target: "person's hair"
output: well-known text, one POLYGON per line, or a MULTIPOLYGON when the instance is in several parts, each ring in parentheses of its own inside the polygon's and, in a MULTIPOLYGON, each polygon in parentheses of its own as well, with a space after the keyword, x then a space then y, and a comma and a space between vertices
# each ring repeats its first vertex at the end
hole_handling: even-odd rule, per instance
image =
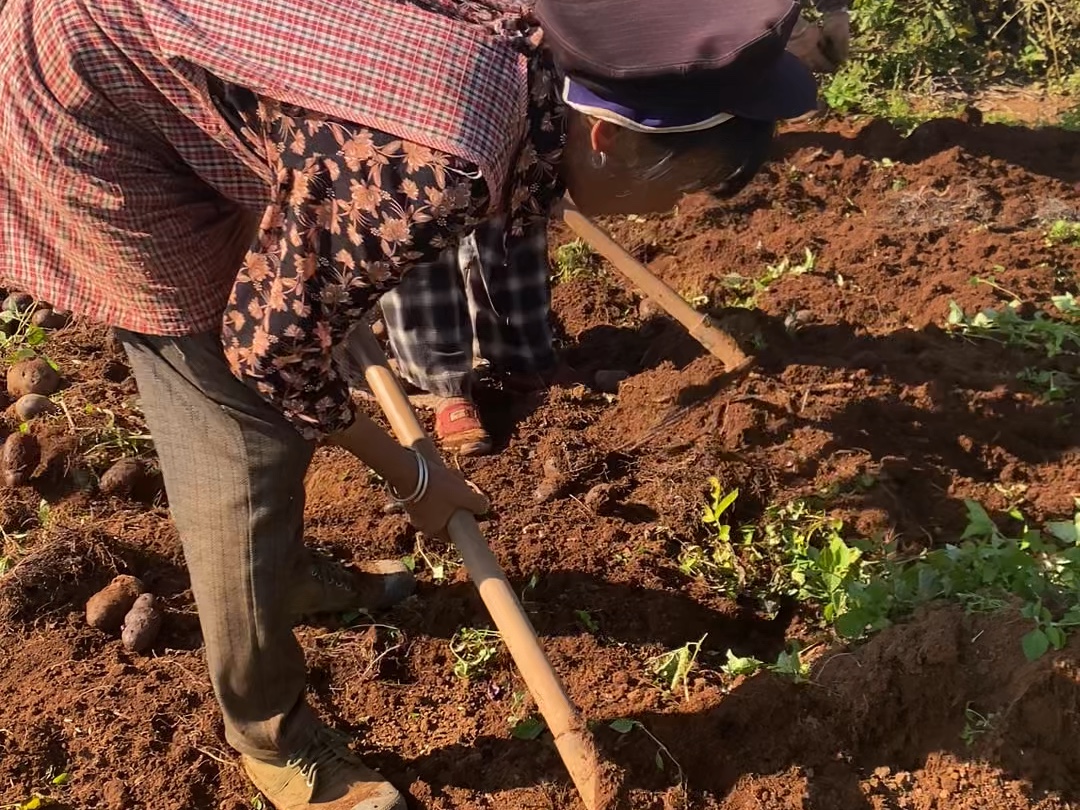
MULTIPOLYGON (((776 128, 774 123, 737 117, 706 130, 677 133, 645 133, 617 127, 605 159, 630 178, 644 184, 664 178, 676 170, 688 190, 715 190, 727 196, 738 192, 750 181, 768 158, 776 128)), ((587 143, 593 119, 575 111, 571 121, 571 138, 584 137, 587 143)))

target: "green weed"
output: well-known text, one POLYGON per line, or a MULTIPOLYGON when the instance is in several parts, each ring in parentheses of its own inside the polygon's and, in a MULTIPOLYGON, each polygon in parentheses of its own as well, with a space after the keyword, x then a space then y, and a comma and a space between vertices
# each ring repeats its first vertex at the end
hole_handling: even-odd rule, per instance
POLYGON ((794 260, 787 256, 783 257, 775 264, 766 265, 765 271, 755 279, 738 274, 728 274, 721 279, 721 284, 731 293, 730 305, 745 308, 754 308, 757 304, 757 297, 761 294, 767 292, 774 283, 786 277, 803 275, 815 269, 817 260, 812 250, 808 246, 804 251, 801 259, 794 260))
POLYGON ((1080 131, 1080 103, 1061 113, 1057 125, 1062 128, 1071 131, 1080 131))
POLYGON ((680 784, 684 784, 684 776, 682 766, 667 747, 639 721, 625 718, 612 720, 608 725, 610 729, 621 735, 627 735, 634 731, 639 731, 644 734, 658 747, 654 759, 658 771, 666 771, 666 762, 670 763, 676 769, 676 776, 680 784))
POLYGON ((500 652, 501 636, 497 631, 487 629, 463 628, 454 633, 449 645, 455 661, 453 671, 457 677, 470 680, 485 674, 500 652))
POLYGON ((557 247, 555 251, 555 273, 553 279, 554 283, 560 283, 570 281, 584 277, 597 269, 600 257, 583 241, 578 239, 557 247))
POLYGON ((544 721, 532 714, 522 715, 521 710, 525 702, 526 694, 521 692, 515 692, 512 699, 511 708, 511 715, 507 718, 507 722, 510 727, 512 736, 517 739, 526 740, 536 740, 546 728, 544 721))
POLYGON ((725 493, 718 479, 712 477, 710 499, 703 512, 702 520, 714 536, 701 545, 684 545, 679 558, 679 569, 690 575, 699 575, 728 597, 751 592, 761 601, 767 612, 774 613, 780 598, 790 597, 822 604, 824 621, 832 622, 847 609, 846 586, 856 570, 861 551, 846 544, 840 534, 842 524, 813 509, 808 502, 800 500, 767 509, 759 526, 747 525, 734 529, 724 518, 738 496, 738 489, 725 493))
POLYGON ((1069 221, 1065 220, 1057 220, 1051 225, 1046 234, 1046 240, 1049 245, 1062 244, 1072 246, 1080 246, 1080 222, 1069 221))
MULTIPOLYGON (((24 801, 0 805, 0 810, 37 810, 57 804, 57 800, 48 795, 35 791, 24 801)), ((62 791, 70 783, 71 775, 67 770, 62 770, 58 773, 51 765, 43 781, 49 792, 62 791)))
POLYGON ((1064 352, 1080 350, 1080 306, 1071 292, 1051 297, 1050 304, 1053 314, 1040 310, 1029 316, 1021 314, 1022 302, 1016 298, 1000 309, 988 308, 969 316, 956 302, 951 302, 947 323, 947 330, 972 338, 985 339, 1016 347, 1041 351, 1051 358, 1064 352))
POLYGON ((689 643, 681 647, 650 659, 651 670, 664 684, 672 693, 681 687, 687 700, 689 699, 688 677, 695 665, 706 635, 697 641, 689 643))
POLYGON ((588 611, 582 610, 575 610, 575 615, 578 621, 586 631, 594 635, 598 634, 600 630, 599 624, 588 611))
POLYGON ((8 364, 38 357, 42 358, 57 370, 57 365, 40 351, 49 338, 45 329, 32 324, 33 308, 20 312, 4 311, 0 312, 0 351, 8 364))
POLYGON ((434 582, 443 582, 455 570, 461 567, 462 561, 451 544, 445 542, 441 550, 437 551, 426 548, 421 534, 417 534, 413 553, 402 558, 402 562, 411 572, 415 573, 418 562, 422 562, 431 573, 434 582))
POLYGON ((1040 393, 1042 399, 1047 402, 1055 402, 1062 401, 1071 396, 1080 384, 1076 378, 1065 372, 1050 370, 1038 369, 1029 367, 1024 369, 1017 374, 1017 379, 1040 393))
POLYGON ((115 412, 110 409, 92 405, 87 405, 84 412, 88 415, 102 414, 105 418, 104 424, 87 429, 83 443, 85 447, 84 456, 92 466, 103 467, 121 458, 147 456, 153 452, 152 436, 140 425, 136 425, 128 418, 121 419, 115 412))
POLYGON ((809 680, 810 672, 809 664, 803 660, 800 649, 797 643, 791 643, 788 648, 779 654, 775 663, 768 664, 754 657, 738 657, 729 649, 726 653, 726 661, 720 670, 725 674, 732 677, 752 675, 760 671, 768 671, 787 678, 796 683, 804 683, 809 680))
POLYGON ((971 747, 978 738, 992 729, 998 715, 991 713, 984 716, 969 705, 965 709, 965 724, 960 735, 961 739, 967 747, 971 747))
POLYGON ((681 571, 702 578, 727 595, 741 594, 756 597, 767 612, 774 610, 777 597, 791 597, 815 613, 842 638, 857 639, 884 628, 921 604, 941 598, 958 602, 970 611, 1001 609, 1011 602, 1020 602, 1022 615, 1034 625, 1023 641, 1024 652, 1030 659, 1064 646, 1068 632, 1080 623, 1080 498, 1072 521, 1052 521, 1041 527, 1030 527, 1018 507, 1009 511, 1009 517, 1022 528, 1013 536, 1000 529, 980 504, 967 499, 968 525, 956 542, 906 558, 897 558, 893 544, 870 545, 867 541, 845 537, 843 524, 801 500, 767 509, 760 524, 733 529, 725 520, 738 492, 726 493, 714 478, 710 500, 702 516, 712 535, 703 545, 685 547, 680 558, 681 571))
POLYGON ((823 97, 831 108, 843 113, 857 112, 884 118, 906 131, 932 116, 951 113, 946 104, 920 102, 916 107, 911 99, 940 97, 943 86, 969 90, 1011 79, 1022 81, 1038 78, 1062 92, 1070 91, 1080 66, 1080 7, 1073 3, 1047 3, 1040 0, 1017 0, 1010 2, 969 3, 964 0, 854 0, 852 7, 853 41, 851 59, 823 86, 823 97))
POLYGON ((42 794, 35 792, 27 800, 10 804, 0 805, 0 810, 35 810, 55 804, 54 800, 42 794))

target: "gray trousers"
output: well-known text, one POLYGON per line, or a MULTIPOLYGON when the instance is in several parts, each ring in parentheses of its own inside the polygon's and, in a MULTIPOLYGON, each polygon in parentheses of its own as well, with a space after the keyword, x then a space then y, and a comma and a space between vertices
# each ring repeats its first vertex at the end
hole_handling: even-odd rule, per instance
POLYGON ((141 406, 158 452, 171 511, 180 535, 201 624, 212 685, 223 714, 228 743, 242 753, 263 758, 296 749, 308 740, 315 718, 304 702, 306 671, 304 655, 294 635, 285 597, 297 574, 303 541, 304 479, 314 448, 276 411, 230 373, 216 333, 169 339, 119 332, 141 392, 141 406))

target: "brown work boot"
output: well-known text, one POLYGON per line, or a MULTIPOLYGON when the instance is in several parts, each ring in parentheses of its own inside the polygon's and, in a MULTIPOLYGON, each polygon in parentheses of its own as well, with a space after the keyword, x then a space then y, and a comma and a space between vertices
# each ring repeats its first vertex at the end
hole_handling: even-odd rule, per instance
POLYGON ((364 564, 358 572, 351 571, 336 559, 324 553, 305 547, 303 551, 302 564, 304 575, 299 577, 290 596, 291 613, 298 619, 317 614, 358 610, 373 611, 386 609, 411 596, 415 589, 415 578, 402 562, 395 560, 380 560, 364 564))
POLYGON ((290 755, 272 760, 257 759, 246 755, 241 756, 241 764, 250 780, 276 810, 407 810, 404 797, 378 773, 367 767, 348 749, 344 738, 324 726, 319 726, 308 744, 290 755))

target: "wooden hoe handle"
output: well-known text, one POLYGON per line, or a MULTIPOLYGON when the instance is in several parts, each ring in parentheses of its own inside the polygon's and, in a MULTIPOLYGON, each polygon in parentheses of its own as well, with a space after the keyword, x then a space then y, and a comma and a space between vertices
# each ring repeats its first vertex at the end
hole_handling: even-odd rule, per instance
MULTIPOLYGON (((607 769, 601 767, 595 744, 580 715, 571 703, 561 682, 542 649, 533 627, 481 532, 473 515, 460 510, 449 521, 447 533, 461 555, 466 568, 554 738, 556 746, 587 810, 605 810, 611 806, 613 790, 607 769)), ((434 444, 426 434, 399 382, 389 367, 384 353, 367 327, 362 325, 354 329, 349 338, 347 350, 351 358, 362 365, 367 383, 386 416, 399 443, 420 452, 432 463, 443 463, 434 444)))
POLYGON ((621 273, 688 330, 689 334, 714 356, 723 362, 731 373, 751 364, 752 359, 745 354, 731 336, 717 326, 711 317, 695 310, 679 295, 612 239, 609 234, 583 215, 572 204, 567 204, 562 215, 566 224, 606 259, 621 273))

